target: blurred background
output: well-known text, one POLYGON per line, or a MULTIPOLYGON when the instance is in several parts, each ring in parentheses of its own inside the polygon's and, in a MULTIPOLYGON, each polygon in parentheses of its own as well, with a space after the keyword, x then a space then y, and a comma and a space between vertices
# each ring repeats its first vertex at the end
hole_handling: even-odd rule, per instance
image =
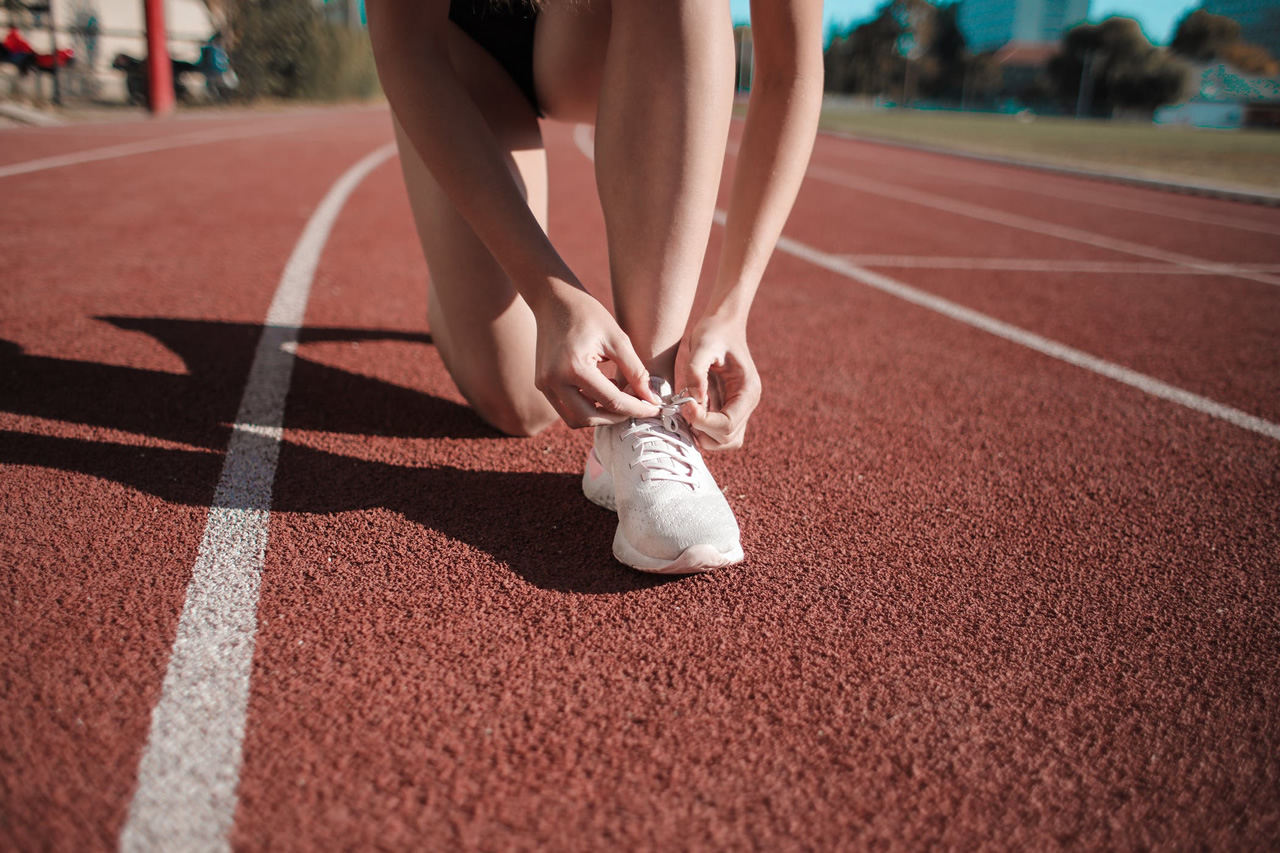
MULTIPOLYGON (((1280 0, 957 0, 827 0, 825 41, 826 105, 824 127, 888 140, 1280 189, 1280 0), (1161 133, 1172 128, 1220 131, 1214 134, 1161 133)), ((364 26, 363 0, 165 0, 166 28, 179 108, 286 101, 340 102, 381 97, 364 26)), ((0 23, 6 35, 0 51, 0 102, 46 108, 146 106, 144 0, 0 0, 0 23)), ((731 0, 738 56, 737 87, 743 101, 750 92, 753 56, 748 0, 731 0)))

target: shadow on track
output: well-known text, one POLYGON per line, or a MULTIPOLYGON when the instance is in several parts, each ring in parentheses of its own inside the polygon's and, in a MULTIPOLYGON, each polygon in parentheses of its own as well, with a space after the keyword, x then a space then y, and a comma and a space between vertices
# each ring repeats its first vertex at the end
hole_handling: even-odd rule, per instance
MULTIPOLYGON (((73 423, 110 428, 195 446, 179 450, 0 430, 0 463, 38 466, 86 474, 123 484, 174 503, 206 507, 212 502, 230 432, 261 330, 261 326, 154 318, 101 318, 118 328, 149 334, 181 357, 189 372, 181 374, 30 355, 11 342, 0 341, 0 410, 73 423)), ((628 571, 614 562, 609 551, 616 518, 583 499, 577 473, 469 471, 448 466, 408 467, 344 456, 284 441, 273 492, 272 512, 328 514, 382 507, 488 554, 537 587, 556 591, 615 593, 655 587, 666 579, 628 571)), ((286 429, 417 438, 502 438, 467 407, 389 383, 298 358, 284 417, 286 429)), ((430 343, 426 334, 345 329, 303 329, 299 342, 393 340, 430 343)))

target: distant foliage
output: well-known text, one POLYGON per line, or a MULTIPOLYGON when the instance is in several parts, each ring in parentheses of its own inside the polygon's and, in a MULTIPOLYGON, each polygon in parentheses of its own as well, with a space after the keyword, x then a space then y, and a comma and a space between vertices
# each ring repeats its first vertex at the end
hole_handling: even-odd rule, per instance
POLYGON ((1061 51, 1048 65, 1048 78, 1067 111, 1080 101, 1081 84, 1090 87, 1083 102, 1090 104, 1089 114, 1109 117, 1116 109, 1149 111, 1176 100, 1185 86, 1186 68, 1149 43, 1136 20, 1113 16, 1099 24, 1083 24, 1073 28, 1064 37, 1061 51))
POLYGON ((367 36, 363 31, 330 22, 311 0, 206 0, 215 17, 224 21, 231 63, 240 80, 239 94, 246 98, 274 97, 290 99, 341 100, 370 98, 379 92, 376 72, 367 36))
POLYGON ((844 32, 833 33, 825 58, 826 90, 840 93, 884 96, 905 101, 917 97, 959 102, 963 97, 966 75, 986 86, 991 82, 990 61, 980 62, 970 54, 957 23, 958 2, 939 7, 925 0, 889 0, 880 6, 872 19, 844 32))
POLYGON ((1280 63, 1262 47, 1241 41, 1241 27, 1237 22, 1224 16, 1215 15, 1198 8, 1184 17, 1177 27, 1171 46, 1173 52, 1197 62, 1225 62, 1244 72, 1261 76, 1273 76, 1280 72, 1280 63))

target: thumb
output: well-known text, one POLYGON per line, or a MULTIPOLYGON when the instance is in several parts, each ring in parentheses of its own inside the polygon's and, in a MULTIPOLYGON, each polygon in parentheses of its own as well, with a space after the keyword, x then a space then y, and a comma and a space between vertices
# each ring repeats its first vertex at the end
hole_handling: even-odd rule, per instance
POLYGON ((643 362, 633 348, 628 337, 623 333, 606 343, 608 356, 616 365, 621 375, 629 386, 634 396, 656 405, 661 405, 661 401, 649 386, 650 375, 643 362))
POLYGON ((700 344, 692 351, 686 369, 686 385, 690 393, 704 409, 709 405, 709 384, 708 375, 712 365, 716 359, 713 348, 700 344))

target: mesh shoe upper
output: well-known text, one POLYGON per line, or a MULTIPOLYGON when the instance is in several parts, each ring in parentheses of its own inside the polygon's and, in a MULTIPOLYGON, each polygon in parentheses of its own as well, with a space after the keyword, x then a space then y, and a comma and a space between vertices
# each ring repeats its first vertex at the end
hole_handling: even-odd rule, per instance
POLYGON ((724 553, 738 547, 739 531, 734 515, 701 456, 679 407, 687 398, 676 398, 667 382, 655 378, 653 389, 664 399, 661 417, 629 420, 614 426, 596 428, 595 442, 597 455, 613 479, 621 533, 635 549, 655 559, 675 559, 692 545, 712 545, 724 553))

